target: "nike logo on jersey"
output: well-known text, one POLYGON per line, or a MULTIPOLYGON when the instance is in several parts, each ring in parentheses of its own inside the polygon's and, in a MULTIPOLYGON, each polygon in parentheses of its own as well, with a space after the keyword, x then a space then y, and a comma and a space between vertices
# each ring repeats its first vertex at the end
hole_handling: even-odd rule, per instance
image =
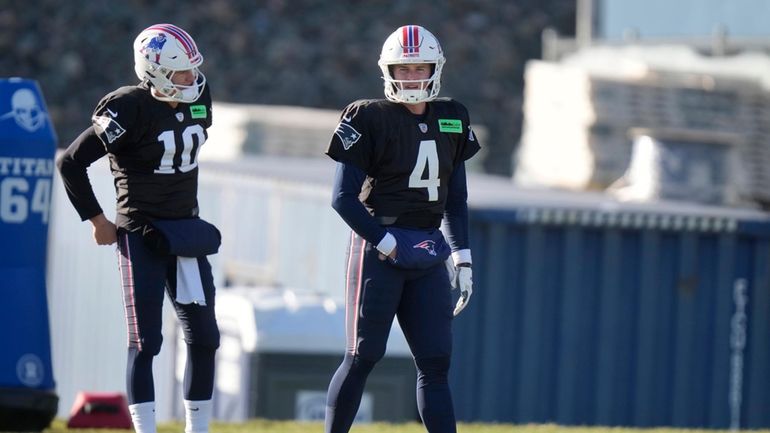
POLYGON ((106 110, 109 114, 111 117, 115 118, 119 115, 118 114, 117 112, 114 112, 108 108, 106 108, 106 110))
POLYGON ((335 135, 339 138, 342 143, 344 150, 348 150, 360 139, 361 135, 357 130, 350 125, 344 122, 340 122, 335 130, 335 135))
POLYGON ((357 114, 360 108, 360 104, 352 104, 346 108, 342 115, 342 120, 346 122, 350 122, 357 114))

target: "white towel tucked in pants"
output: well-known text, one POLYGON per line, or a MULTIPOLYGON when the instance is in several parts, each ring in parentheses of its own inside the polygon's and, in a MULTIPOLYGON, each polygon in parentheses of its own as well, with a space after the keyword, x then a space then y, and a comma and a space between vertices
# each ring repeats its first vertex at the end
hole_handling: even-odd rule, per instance
POLYGON ((206 305, 205 297, 203 289, 199 267, 197 258, 185 257, 177 257, 177 276, 176 301, 181 304, 188 304, 195 303, 202 306, 206 305))

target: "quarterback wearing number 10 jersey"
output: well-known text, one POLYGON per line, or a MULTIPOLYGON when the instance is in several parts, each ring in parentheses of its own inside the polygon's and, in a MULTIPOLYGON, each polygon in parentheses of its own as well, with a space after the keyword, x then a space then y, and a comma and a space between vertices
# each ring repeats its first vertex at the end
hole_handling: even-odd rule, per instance
POLYGON ((127 332, 127 358, 126 379, 129 410, 136 433, 156 433, 153 361, 162 346, 162 315, 165 293, 173 306, 182 328, 187 353, 183 391, 186 424, 185 431, 206 433, 211 415, 215 359, 220 337, 215 315, 215 288, 208 256, 218 251, 222 237, 216 227, 200 218, 197 199, 198 179, 197 157, 207 138, 207 128, 212 125, 212 102, 205 75, 199 70, 204 58, 189 33, 172 24, 163 23, 150 26, 139 33, 134 42, 134 70, 140 81, 137 85, 120 87, 102 98, 91 116, 91 123, 56 160, 68 196, 82 220, 89 220, 93 227, 93 237, 98 245, 118 244, 116 249, 127 332), (89 180, 87 168, 104 155, 108 156, 116 193, 116 217, 114 223, 103 213, 89 180))
MULTIPOLYGON (((82 154, 93 162, 105 154, 109 155, 111 171, 114 177, 117 199, 117 225, 132 231, 148 220, 190 218, 198 215, 197 197, 197 156, 207 137, 206 129, 211 126, 212 119, 211 98, 207 85, 198 100, 192 103, 179 103, 175 109, 165 103, 160 103, 149 94, 147 83, 138 85, 122 87, 107 95, 99 102, 92 117, 93 130, 100 142, 81 140, 74 143, 74 152, 82 154)), ((67 192, 82 203, 81 218, 86 219, 101 212, 95 200, 90 197, 87 190, 75 188, 67 192)))

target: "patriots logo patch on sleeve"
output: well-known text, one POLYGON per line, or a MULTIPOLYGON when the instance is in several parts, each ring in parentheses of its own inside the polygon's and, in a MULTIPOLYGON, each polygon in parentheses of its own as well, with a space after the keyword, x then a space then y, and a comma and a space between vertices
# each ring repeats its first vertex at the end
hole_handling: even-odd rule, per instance
POLYGON ((94 116, 92 119, 97 134, 102 136, 106 139, 108 143, 112 143, 127 131, 113 118, 108 116, 94 116))
POLYGON ((360 139, 361 135, 358 131, 349 124, 344 122, 340 122, 335 130, 335 135, 339 138, 342 143, 344 150, 348 150, 360 139))

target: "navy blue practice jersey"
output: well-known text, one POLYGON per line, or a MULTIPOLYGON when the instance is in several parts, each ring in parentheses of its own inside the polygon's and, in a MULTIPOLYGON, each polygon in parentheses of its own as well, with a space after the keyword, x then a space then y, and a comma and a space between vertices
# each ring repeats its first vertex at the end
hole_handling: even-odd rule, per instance
POLYGON ((402 214, 429 212, 440 216, 444 211, 450 177, 457 166, 474 155, 480 147, 471 127, 467 110, 462 104, 446 97, 428 102, 426 112, 420 116, 412 114, 404 105, 384 100, 363 100, 352 103, 344 111, 326 152, 334 160, 359 167, 368 175, 359 198, 374 217, 397 217, 402 214))
POLYGON ((117 194, 117 214, 132 219, 137 216, 174 219, 196 216, 198 212, 197 200, 198 154, 207 137, 207 129, 212 123, 211 96, 207 85, 199 99, 192 103, 179 103, 175 109, 165 102, 156 100, 145 85, 122 87, 104 97, 99 103, 93 114, 92 121, 96 133, 108 152, 117 194))

